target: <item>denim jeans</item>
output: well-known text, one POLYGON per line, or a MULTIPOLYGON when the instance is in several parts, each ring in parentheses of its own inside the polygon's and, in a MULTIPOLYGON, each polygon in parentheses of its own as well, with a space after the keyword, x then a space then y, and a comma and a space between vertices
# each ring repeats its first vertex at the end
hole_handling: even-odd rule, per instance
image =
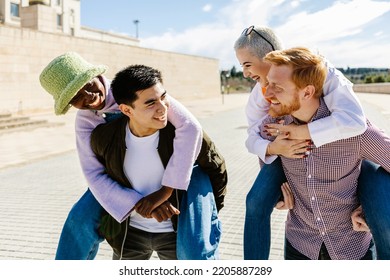
POLYGON ((390 173, 386 172, 383 168, 378 165, 366 160, 364 160, 362 164, 361 175, 360 173, 358 184, 358 196, 364 211, 365 218, 373 236, 378 260, 390 260, 390 173))
MULTIPOLYGON (((244 259, 256 259, 261 260, 268 259, 270 250, 270 216, 276 203, 281 195, 280 185, 286 181, 280 159, 277 159, 271 164, 263 166, 258 175, 246 199, 246 211, 244 233, 244 259)), ((359 180, 358 195, 364 211, 367 222, 372 234, 377 252, 377 259, 390 259, 390 174, 380 167, 364 159, 359 180)))
MULTIPOLYGON (((220 227, 220 222, 217 216, 217 212, 211 184, 209 178, 206 173, 196 166, 193 170, 189 187, 181 202, 178 230, 177 255, 179 259, 218 259, 218 247, 221 234, 220 227)), ((98 231, 100 220, 103 209, 88 189, 86 192, 72 208, 65 222, 60 238, 56 255, 56 260, 89 260, 94 259, 98 251, 99 244, 104 240, 99 234, 98 231)))
POLYGON ((104 239, 103 237, 99 235, 98 230, 103 209, 92 194, 89 189, 88 189, 75 205, 74 205, 69 213, 62 230, 55 258, 57 260, 90 260, 94 259, 98 251, 99 245, 104 239))
POLYGON ((187 191, 183 196, 181 201, 180 212, 178 221, 177 242, 177 255, 179 260, 206 260, 219 259, 219 244, 221 237, 221 222, 218 218, 216 205, 212 187, 209 177, 199 166, 194 166, 191 180, 187 191))
POLYGON ((270 218, 274 207, 282 195, 280 187, 282 183, 287 181, 283 170, 280 158, 277 158, 273 163, 264 165, 261 169, 253 185, 246 198, 246 209, 244 229, 244 260, 268 260, 270 249, 270 240, 271 236, 270 227, 270 218))

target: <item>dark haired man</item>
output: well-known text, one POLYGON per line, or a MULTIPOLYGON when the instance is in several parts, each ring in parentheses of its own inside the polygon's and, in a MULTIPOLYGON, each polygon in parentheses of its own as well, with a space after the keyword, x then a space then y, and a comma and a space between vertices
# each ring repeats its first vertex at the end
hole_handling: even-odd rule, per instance
MULTIPOLYGON (((214 246, 219 243, 219 234, 220 228, 217 213, 222 207, 226 190, 227 176, 224 160, 209 137, 204 132, 201 150, 195 162, 193 174, 197 174, 197 182, 191 182, 187 192, 161 186, 163 172, 174 150, 173 143, 175 136, 175 128, 168 122, 167 113, 169 107, 168 94, 164 88, 161 73, 156 69, 142 65, 132 65, 117 73, 111 85, 114 98, 125 116, 109 123, 98 126, 93 132, 91 138, 91 146, 99 161, 103 164, 108 175, 122 185, 132 189, 144 196, 135 206, 128 219, 120 224, 109 216, 103 221, 102 232, 114 251, 114 259, 149 259, 155 250, 160 259, 177 259, 176 244, 185 244, 190 252, 207 244, 214 246), (192 197, 213 196, 212 203, 207 199, 195 198, 198 205, 194 205, 192 197), (211 236, 207 240, 202 236, 211 236), (212 187, 213 192, 206 191, 212 187), (188 193, 196 191, 197 195, 188 193)), ((206 259, 218 258, 216 249, 206 259)), ((184 174, 177 173, 178 178, 184 174)), ((199 259, 195 255, 191 259, 199 259)))

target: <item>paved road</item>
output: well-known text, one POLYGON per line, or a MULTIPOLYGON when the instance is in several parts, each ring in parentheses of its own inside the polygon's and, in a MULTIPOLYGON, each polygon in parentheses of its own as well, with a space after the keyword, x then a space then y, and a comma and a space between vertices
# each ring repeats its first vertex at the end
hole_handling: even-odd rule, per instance
MULTIPOLYGON (((53 259, 60 231, 69 209, 85 190, 86 184, 79 167, 74 145, 73 123, 74 112, 58 121, 65 121, 66 126, 15 133, 0 136, 0 196, 2 200, 0 207, 0 259, 31 259, 46 260, 53 259)), ((243 108, 248 95, 226 95, 223 104, 221 99, 189 101, 182 101, 198 118, 226 159, 229 176, 229 182, 225 208, 220 212, 223 225, 223 238, 221 244, 221 259, 242 259, 242 240, 245 197, 258 171, 258 163, 255 157, 248 154, 244 146, 246 134, 246 123, 243 108)), ((360 94, 360 98, 370 119, 390 134, 390 95, 360 94)), ((284 223, 286 212, 275 210, 272 216, 272 238, 271 259, 282 259, 284 223)), ((111 250, 107 244, 103 243, 96 259, 111 259, 111 250)), ((36 117, 46 117, 53 121, 53 116, 48 113, 36 117)))

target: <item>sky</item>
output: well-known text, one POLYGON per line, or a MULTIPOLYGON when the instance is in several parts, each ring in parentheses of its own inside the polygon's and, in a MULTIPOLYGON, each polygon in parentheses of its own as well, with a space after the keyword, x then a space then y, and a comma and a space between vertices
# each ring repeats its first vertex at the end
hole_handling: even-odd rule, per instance
POLYGON ((290 1, 282 0, 124 0, 81 0, 81 25, 107 31, 135 37, 138 31, 140 46, 149 48, 220 59, 220 69, 230 69, 234 66, 240 68, 234 52, 233 46, 243 29, 252 25, 271 27, 282 41, 284 48, 300 46, 308 47, 322 54, 336 66, 341 68, 354 67, 371 67, 390 68, 390 0, 296 0, 290 1))

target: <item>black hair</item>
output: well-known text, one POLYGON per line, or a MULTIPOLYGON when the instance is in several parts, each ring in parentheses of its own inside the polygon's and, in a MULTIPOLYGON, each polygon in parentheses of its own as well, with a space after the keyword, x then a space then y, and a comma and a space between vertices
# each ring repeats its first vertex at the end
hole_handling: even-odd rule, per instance
POLYGON ((137 91, 144 90, 153 86, 160 82, 163 83, 162 76, 160 71, 151 67, 143 65, 132 65, 125 68, 116 74, 111 84, 111 89, 115 100, 117 104, 124 104, 132 106, 133 102, 137 100, 138 97, 136 93, 137 91))

